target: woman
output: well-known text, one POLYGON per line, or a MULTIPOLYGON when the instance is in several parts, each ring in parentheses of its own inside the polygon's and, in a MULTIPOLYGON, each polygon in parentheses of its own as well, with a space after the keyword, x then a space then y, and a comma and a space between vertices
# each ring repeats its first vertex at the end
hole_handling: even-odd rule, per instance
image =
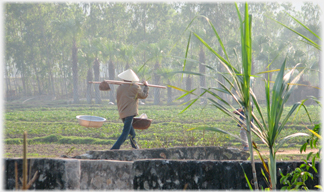
POLYGON ((131 84, 121 84, 117 89, 117 104, 120 120, 121 118, 124 124, 122 133, 110 150, 116 149, 120 149, 120 147, 124 142, 127 138, 128 134, 129 136, 132 148, 139 149, 139 147, 135 139, 135 131, 132 125, 133 119, 138 113, 138 103, 139 103, 138 99, 143 99, 147 98, 149 89, 147 85, 148 85, 148 81, 143 81, 144 86, 143 91, 135 82, 139 82, 139 79, 132 69, 128 69, 117 76, 126 82, 134 82, 131 84))

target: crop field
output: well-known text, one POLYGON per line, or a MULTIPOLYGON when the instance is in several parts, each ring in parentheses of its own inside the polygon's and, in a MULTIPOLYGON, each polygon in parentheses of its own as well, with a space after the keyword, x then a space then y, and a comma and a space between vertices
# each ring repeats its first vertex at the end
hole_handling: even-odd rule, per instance
MULTIPOLYGON (((58 157, 63 154, 68 155, 79 155, 91 150, 109 150, 121 133, 123 125, 122 121, 119 119, 116 105, 108 105, 108 101, 105 101, 101 104, 67 104, 63 101, 54 101, 40 104, 38 103, 20 104, 22 103, 6 102, 5 107, 3 129, 5 148, 4 157, 22 157, 22 150, 23 132, 27 130, 28 144, 28 157, 58 157), (103 117, 108 120, 99 128, 87 128, 79 125, 76 116, 79 115, 90 115, 103 117)), ((146 113, 149 119, 153 119, 151 126, 145 130, 136 130, 136 138, 141 149, 152 148, 164 148, 180 146, 215 146, 232 147, 241 149, 241 144, 239 140, 229 135, 210 131, 188 131, 188 129, 203 125, 220 128, 231 133, 239 136, 239 129, 236 122, 211 105, 204 106, 196 104, 181 114, 180 112, 186 107, 182 105, 154 105, 148 104, 139 106, 139 114, 146 113)), ((291 118, 282 132, 280 136, 283 137, 298 132, 308 133, 305 127, 312 128, 310 123, 304 110, 300 110, 297 115, 291 118)), ((284 144, 283 149, 292 149, 299 150, 300 146, 306 141, 307 137, 298 137, 290 140, 284 144)), ((320 108, 317 106, 307 106, 312 119, 315 123, 320 121, 320 108)), ((266 150, 265 145, 253 135, 253 138, 261 150, 266 150)), ((127 139, 120 149, 132 149, 127 139)), ((290 108, 288 105, 284 113, 287 113, 290 108)))

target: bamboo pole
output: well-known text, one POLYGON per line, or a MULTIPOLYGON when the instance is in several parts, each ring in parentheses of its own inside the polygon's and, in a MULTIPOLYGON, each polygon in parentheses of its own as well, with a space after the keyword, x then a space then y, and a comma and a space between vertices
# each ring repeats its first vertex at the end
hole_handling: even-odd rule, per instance
MULTIPOLYGON (((124 81, 108 80, 103 80, 109 84, 118 84, 116 85, 125 84, 130 84, 145 85, 142 83, 126 82, 124 81)), ((166 86, 156 85, 150 84, 146 85, 150 87, 161 88, 166 89, 166 86)), ((87 83, 99 84, 102 82, 94 81, 90 81, 87 83)))
POLYGON ((18 166, 16 161, 15 164, 15 190, 18 190, 18 166))
POLYGON ((26 187, 26 189, 29 189, 34 182, 38 179, 38 171, 36 171, 33 177, 28 183, 26 187))
POLYGON ((24 136, 23 151, 23 184, 22 189, 25 190, 27 189, 27 165, 28 167, 27 162, 27 133, 28 132, 24 131, 24 136))

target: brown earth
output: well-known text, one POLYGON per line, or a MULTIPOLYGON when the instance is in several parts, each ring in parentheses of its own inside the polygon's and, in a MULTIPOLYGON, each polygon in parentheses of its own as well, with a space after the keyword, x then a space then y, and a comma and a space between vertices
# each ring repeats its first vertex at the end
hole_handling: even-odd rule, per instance
MULTIPOLYGON (((43 144, 39 145, 28 145, 27 149, 28 153, 27 157, 36 157, 59 158, 63 155, 69 156, 71 157, 84 154, 88 151, 95 150, 108 150, 112 147, 109 145, 95 145, 77 144, 79 145, 73 144, 43 144)), ((305 159, 307 154, 311 152, 317 153, 318 149, 307 149, 307 152, 300 153, 299 149, 282 149, 277 152, 277 160, 301 160, 305 159)), ((23 149, 22 145, 5 145, 3 149, 5 153, 3 153, 5 158, 15 158, 13 157, 22 158, 23 149)), ((261 150, 261 155, 265 158, 268 153, 266 150, 261 150)), ((122 145, 121 150, 132 149, 125 145, 122 145)), ((258 159, 258 156, 256 152, 254 152, 255 158, 258 159)))
MULTIPOLYGON (((311 152, 317 153, 316 152, 319 150, 317 149, 307 149, 306 152, 300 153, 300 150, 298 149, 290 150, 292 149, 283 149, 285 150, 280 150, 275 154, 279 155, 283 155, 294 154, 307 154, 311 152)), ((263 155, 269 153, 266 151, 261 151, 262 156, 263 155)))

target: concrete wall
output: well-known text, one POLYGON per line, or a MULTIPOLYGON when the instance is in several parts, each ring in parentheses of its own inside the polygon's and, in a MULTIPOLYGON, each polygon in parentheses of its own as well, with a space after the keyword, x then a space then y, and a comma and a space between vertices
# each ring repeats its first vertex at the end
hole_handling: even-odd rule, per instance
MULTIPOLYGON (((139 161, 135 161, 133 167, 135 173, 134 178, 134 189, 139 190, 174 190, 193 189, 197 190, 204 189, 209 190, 222 189, 227 190, 238 189, 249 189, 243 172, 243 168, 250 181, 252 178, 252 174, 250 161, 212 161, 204 160, 200 161, 184 160, 143 160, 139 161)), ((277 162, 277 169, 281 169, 284 174, 293 170, 303 162, 277 162)), ((256 162, 256 166, 258 181, 264 188, 268 187, 260 170, 262 166, 261 162, 256 162)), ((314 180, 309 179, 307 184, 310 189, 315 189, 314 186, 320 183, 320 174, 316 174, 313 172, 314 176, 314 180)), ((278 183, 277 188, 281 189, 280 180, 281 176, 278 170, 277 175, 278 183)), ((316 166, 320 171, 318 162, 316 166)))
MULTIPOLYGON (((28 159, 28 172, 29 178, 33 177, 36 171, 38 171, 39 178, 38 176, 37 182, 34 183, 31 188, 36 189, 51 189, 56 190, 71 189, 78 189, 80 186, 80 161, 73 159, 28 159)), ((22 159, 5 159, 4 165, 5 167, 5 176, 4 174, 5 182, 5 189, 14 189, 15 185, 15 161, 18 165, 18 178, 22 177, 22 159)), ((22 186, 22 184, 19 180, 19 185, 22 186)))
MULTIPOLYGON (((251 164, 247 160, 248 153, 237 150, 213 147, 212 148, 204 147, 192 148, 188 148, 179 148, 139 150, 101 151, 93 151, 76 158, 52 159, 45 159, 37 158, 28 160, 29 177, 31 178, 37 170, 39 173, 39 177, 30 189, 55 190, 125 190, 178 189, 176 190, 189 189, 208 189, 212 190, 219 189, 249 189, 244 176, 243 168, 249 179, 252 179, 251 164), (117 159, 115 160, 106 160, 108 159, 117 159)), ((4 187, 11 190, 15 188, 15 162, 18 162, 18 175, 22 178, 22 159, 4 159, 4 187)), ((277 168, 282 170, 284 174, 293 170, 304 162, 277 162, 277 168)), ((260 185, 267 187, 260 170, 262 166, 261 162, 256 162, 256 166, 258 179, 260 185)), ((314 185, 319 184, 321 174, 314 174, 314 180, 309 179, 307 184, 310 189, 314 189, 314 185)), ((277 188, 281 188, 280 181, 280 175, 278 170, 278 184, 277 188)), ((315 167, 320 171, 318 162, 315 167)))
MULTIPOLYGON (((39 177, 30 189, 62 190, 70 190, 74 189, 81 190, 90 190, 133 189, 133 162, 104 160, 87 160, 65 159, 29 159, 28 162, 29 169, 32 173, 28 175, 30 179, 37 170, 39 173, 39 177)), ((15 161, 18 165, 18 176, 22 178, 22 159, 5 159, 4 166, 5 166, 4 185, 3 185, 5 189, 15 189, 15 161)), ((19 180, 19 185, 22 186, 22 184, 19 180)))
POLYGON ((81 165, 80 188, 82 190, 111 190, 116 189, 125 190, 133 188, 133 162, 120 161, 100 160, 81 160, 81 165))

